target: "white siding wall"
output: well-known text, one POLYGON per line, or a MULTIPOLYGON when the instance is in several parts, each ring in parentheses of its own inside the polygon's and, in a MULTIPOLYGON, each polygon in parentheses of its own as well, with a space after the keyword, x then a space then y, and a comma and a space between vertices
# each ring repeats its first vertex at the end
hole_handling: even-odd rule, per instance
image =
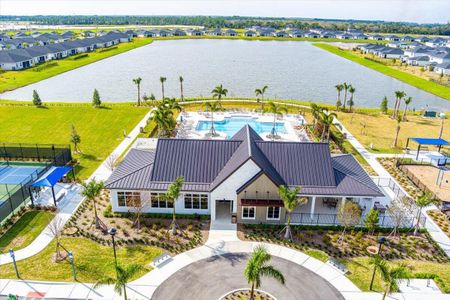
POLYGON ((260 168, 251 160, 249 160, 235 172, 230 176, 219 186, 211 193, 210 197, 211 215, 211 219, 215 221, 215 204, 216 200, 233 200, 233 212, 236 213, 237 209, 237 205, 236 196, 237 198, 236 190, 260 171, 260 168))

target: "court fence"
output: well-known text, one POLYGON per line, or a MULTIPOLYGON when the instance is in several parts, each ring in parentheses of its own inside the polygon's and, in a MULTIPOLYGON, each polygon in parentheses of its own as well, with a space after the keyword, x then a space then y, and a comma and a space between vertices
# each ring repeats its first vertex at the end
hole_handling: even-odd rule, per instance
POLYGON ((22 160, 43 161, 52 161, 55 165, 59 166, 63 166, 72 161, 71 149, 70 145, 56 144, 37 144, 15 143, 0 143, 0 160, 12 161, 16 160, 22 160))

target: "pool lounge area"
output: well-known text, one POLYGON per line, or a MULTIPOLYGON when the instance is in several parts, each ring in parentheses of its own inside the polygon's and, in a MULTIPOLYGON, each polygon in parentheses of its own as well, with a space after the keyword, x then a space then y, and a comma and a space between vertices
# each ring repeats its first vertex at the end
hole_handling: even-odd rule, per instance
POLYGON ((309 142, 310 140, 307 135, 305 127, 306 122, 302 115, 286 115, 282 117, 277 117, 275 124, 275 139, 271 135, 274 127, 273 120, 273 115, 266 113, 258 113, 253 111, 243 110, 234 110, 226 112, 215 112, 212 119, 211 113, 199 111, 197 112, 182 112, 177 119, 179 126, 177 134, 177 138, 200 139, 228 139, 243 127, 248 124, 265 140, 290 141, 296 141, 309 142), (210 135, 212 123, 214 124, 214 129, 217 135, 213 136, 210 135))

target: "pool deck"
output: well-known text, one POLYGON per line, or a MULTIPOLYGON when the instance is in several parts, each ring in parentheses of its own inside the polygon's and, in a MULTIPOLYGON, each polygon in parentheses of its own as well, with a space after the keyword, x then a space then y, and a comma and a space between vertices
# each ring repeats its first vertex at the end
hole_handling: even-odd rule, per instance
MULTIPOLYGON (((196 112, 183 112, 178 116, 177 121, 180 125, 177 134, 177 138, 198 139, 226 139, 227 137, 226 133, 216 130, 218 136, 212 137, 208 136, 209 131, 207 130, 198 131, 197 126, 200 121, 204 121, 211 122, 211 113, 207 112, 198 111, 196 112)), ((277 117, 276 122, 283 123, 287 133, 279 133, 279 138, 275 139, 278 141, 287 141, 310 142, 305 129, 306 121, 302 116, 289 114, 282 117, 277 117)), ((259 113, 254 111, 242 110, 232 110, 234 111, 218 112, 214 113, 214 122, 221 122, 228 118, 252 118, 259 122, 273 123, 273 115, 269 113, 259 113)), ((265 133, 260 136, 265 140, 272 140, 272 138, 268 137, 268 133, 265 133)))

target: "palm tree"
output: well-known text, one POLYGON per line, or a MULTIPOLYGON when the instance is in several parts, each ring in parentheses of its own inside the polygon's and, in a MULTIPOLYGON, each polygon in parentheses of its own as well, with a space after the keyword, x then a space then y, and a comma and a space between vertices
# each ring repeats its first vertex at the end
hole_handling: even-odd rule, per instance
POLYGON ((271 265, 267 265, 271 259, 271 255, 264 246, 258 245, 253 251, 251 255, 244 271, 244 275, 251 286, 250 295, 250 300, 254 300, 254 290, 260 287, 261 283, 261 277, 272 277, 283 285, 285 284, 285 279, 282 273, 271 265))
POLYGON ((350 112, 352 112, 352 108, 354 105, 354 104, 353 100, 354 94, 356 90, 353 86, 350 86, 349 90, 350 94, 349 104, 349 108, 350 112))
POLYGON ((120 295, 122 295, 122 291, 123 289, 124 299, 127 300, 127 296, 126 287, 127 283, 142 269, 142 266, 135 264, 131 264, 125 268, 119 265, 116 266, 116 278, 110 277, 103 277, 94 285, 94 289, 102 285, 109 284, 107 285, 114 284, 114 290, 120 295))
POLYGON ((267 108, 266 108, 265 112, 268 112, 273 114, 273 127, 270 135, 268 136, 271 137, 273 139, 277 136, 276 131, 276 118, 277 116, 281 116, 288 111, 286 107, 277 105, 276 104, 272 102, 268 102, 269 107, 267 108))
POLYGON ((255 91, 256 97, 261 96, 261 109, 264 110, 264 95, 268 88, 268 87, 266 84, 264 87, 255 89, 255 91))
POLYGON ((370 256, 369 265, 373 265, 374 269, 374 271, 373 271, 369 290, 372 290, 373 284, 375 278, 375 274, 377 270, 380 271, 387 268, 387 264, 385 260, 383 260, 383 259, 379 253, 378 253, 371 257, 370 256))
POLYGON ((423 208, 428 206, 432 204, 435 204, 439 201, 433 197, 431 193, 422 193, 421 195, 416 198, 415 203, 418 208, 419 208, 418 211, 416 219, 418 219, 417 220, 414 231, 414 235, 416 235, 419 229, 420 225, 420 219, 422 211, 423 208))
POLYGON ((387 295, 394 291, 398 290, 398 283, 409 277, 408 267, 405 263, 401 263, 394 267, 390 267, 382 263, 380 266, 381 277, 384 283, 385 288, 382 299, 383 300, 385 299, 387 295))
POLYGON ((342 106, 341 97, 341 92, 343 89, 343 85, 341 84, 336 85, 335 87, 337 91, 337 98, 336 107, 339 112, 340 107, 342 106))
POLYGON ((402 91, 395 91, 395 95, 396 99, 394 106, 394 108, 392 118, 397 118, 398 112, 399 106, 400 108, 401 99, 406 96, 406 93, 402 91))
POLYGON ((217 98, 220 102, 222 98, 223 95, 225 98, 226 94, 227 96, 228 90, 224 88, 223 87, 221 83, 220 85, 216 86, 212 91, 213 98, 217 98))
POLYGON ((405 107, 403 115, 403 120, 406 121, 407 121, 407 110, 408 106, 412 101, 412 97, 409 97, 404 99, 405 105, 405 107))
POLYGON ((184 176, 180 176, 176 178, 174 182, 170 184, 168 188, 166 193, 164 194, 164 198, 167 202, 172 203, 173 209, 172 221, 171 225, 172 229, 172 234, 176 236, 177 232, 178 225, 176 221, 176 201, 179 196, 184 182, 184 176))
POLYGON ((217 135, 214 128, 214 112, 216 112, 222 110, 222 106, 220 102, 218 101, 214 101, 216 102, 207 102, 205 103, 205 107, 210 113, 211 111, 211 122, 210 135, 213 136, 217 136, 217 135))
POLYGON ((136 84, 137 88, 137 101, 139 107, 140 105, 140 98, 141 100, 140 93, 140 84, 142 80, 139 76, 138 78, 133 79, 133 82, 136 84))
POLYGON ((320 116, 320 112, 322 111, 322 108, 316 104, 315 103, 311 103, 311 111, 313 118, 313 127, 315 131, 316 127, 317 121, 320 116))
POLYGON ((184 101, 183 84, 183 82, 184 80, 182 76, 179 76, 180 85, 181 101, 184 101))
POLYGON ((396 120, 397 123, 395 136, 393 144, 393 148, 396 148, 397 146, 398 138, 400 130, 401 129, 400 126, 402 119, 400 115, 397 115, 396 120))
POLYGON ((351 85, 350 85, 345 82, 341 85, 343 85, 344 93, 344 99, 343 106, 344 112, 346 108, 347 96, 347 92, 351 85))
POLYGON ((100 229, 100 224, 97 212, 96 205, 96 199, 100 194, 104 186, 104 184, 102 181, 98 182, 94 179, 92 179, 92 180, 86 183, 87 182, 82 182, 81 184, 83 188, 83 190, 81 193, 88 201, 92 201, 94 210, 95 222, 96 229, 100 229))
POLYGON ((165 99, 164 88, 164 84, 167 79, 166 77, 160 77, 160 79, 162 90, 162 99, 165 99))
POLYGON ((179 112, 183 111, 182 110, 182 106, 179 103, 175 98, 166 98, 162 101, 161 105, 170 110, 176 110, 179 112))
POLYGON ((297 187, 293 189, 290 189, 282 184, 279 188, 279 195, 282 201, 283 201, 284 207, 286 211, 287 216, 287 220, 285 228, 284 227, 285 232, 284 239, 291 239, 292 237, 290 225, 291 221, 291 213, 297 206, 307 204, 308 199, 304 197, 299 197, 296 195, 300 192, 301 188, 297 187))
POLYGON ((170 136, 170 134, 173 130, 175 128, 176 122, 174 118, 174 115, 172 110, 162 105, 160 105, 157 109, 153 111, 150 120, 154 120, 157 125, 158 131, 158 137, 165 136, 170 136))
POLYGON ((334 118, 337 118, 337 115, 334 113, 329 113, 328 110, 324 109, 320 112, 320 120, 323 126, 322 134, 321 136, 321 140, 324 141, 325 139, 325 134, 327 137, 327 139, 325 140, 329 141, 330 131, 331 125, 333 124, 334 118))

